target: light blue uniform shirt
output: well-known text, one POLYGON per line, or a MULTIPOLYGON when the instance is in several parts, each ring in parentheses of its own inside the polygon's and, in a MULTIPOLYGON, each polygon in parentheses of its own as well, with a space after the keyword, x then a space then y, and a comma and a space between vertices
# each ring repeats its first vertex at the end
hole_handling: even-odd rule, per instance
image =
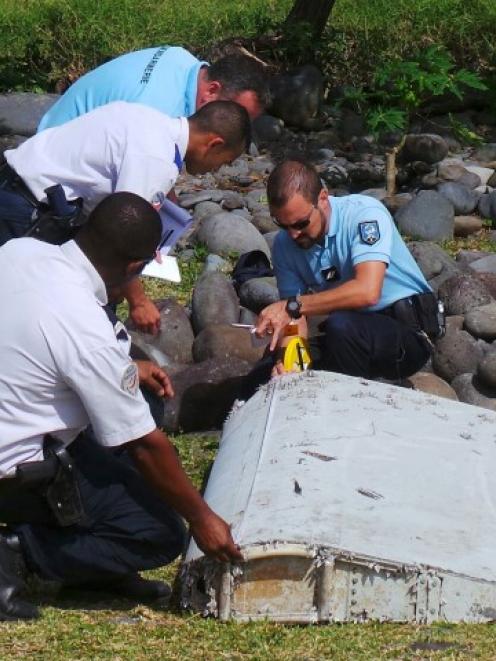
POLYGON ((411 295, 432 291, 400 235, 387 209, 378 201, 371 197, 363 195, 350 195, 343 197, 329 197, 331 208, 331 221, 324 245, 317 244, 307 250, 300 248, 290 237, 288 232, 281 230, 276 237, 273 248, 273 265, 281 298, 285 299, 289 296, 332 289, 353 278, 355 266, 363 262, 380 261, 387 264, 383 286, 379 302, 375 305, 364 309, 370 311, 382 309, 401 299, 411 295), (363 239, 364 229, 371 228, 378 238, 372 245, 363 239))
POLYGON ((125 101, 150 106, 172 117, 189 116, 195 112, 197 91, 198 75, 201 67, 208 64, 200 61, 183 48, 162 46, 128 53, 114 59, 89 72, 74 83, 48 111, 41 120, 38 131, 63 124, 98 107, 114 101, 125 101))

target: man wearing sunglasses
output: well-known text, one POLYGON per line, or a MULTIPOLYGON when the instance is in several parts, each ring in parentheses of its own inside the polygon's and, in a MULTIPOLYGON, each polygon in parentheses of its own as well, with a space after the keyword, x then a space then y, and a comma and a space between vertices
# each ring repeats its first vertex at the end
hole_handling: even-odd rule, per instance
MULTIPOLYGON (((274 219, 281 229, 276 238, 273 249, 273 263, 281 300, 265 308, 259 315, 256 329, 257 335, 272 334, 270 349, 274 351, 287 324, 300 318, 325 315, 325 319, 319 326, 323 334, 311 339, 311 349, 315 367, 367 378, 399 379, 413 374, 425 364, 430 354, 430 336, 434 338, 439 331, 436 299, 396 228, 390 215, 382 204, 369 196, 353 195, 338 198, 329 196, 314 167, 299 161, 286 161, 276 167, 269 177, 267 188, 269 206, 274 219)), ((281 363, 276 363, 276 372, 282 372, 281 363)), ((266 374, 271 362, 268 358, 265 368, 266 374)))
POLYGON ((159 215, 148 202, 133 193, 119 192, 102 200, 75 239, 56 247, 29 237, 10 242, 0 249, 0 305, 12 313, 4 315, 0 340, 0 521, 9 525, 0 529, 0 620, 36 619, 39 610, 24 599, 23 570, 30 570, 44 579, 87 589, 106 589, 140 601, 166 597, 169 591, 163 582, 143 580, 136 572, 168 564, 182 552, 186 538, 182 517, 189 523, 191 534, 206 554, 225 563, 243 558, 232 538, 228 524, 210 509, 184 473, 174 447, 158 428, 139 389, 140 381, 161 396, 173 395, 166 374, 157 367, 133 363, 127 352, 128 340, 125 330, 111 325, 104 309, 109 293, 136 277, 155 253, 162 229, 159 215))

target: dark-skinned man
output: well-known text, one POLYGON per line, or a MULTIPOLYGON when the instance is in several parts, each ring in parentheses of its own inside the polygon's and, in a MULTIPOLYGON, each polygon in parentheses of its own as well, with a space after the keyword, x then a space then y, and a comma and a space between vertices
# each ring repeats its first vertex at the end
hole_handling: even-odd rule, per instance
MULTIPOLYGON (((287 324, 307 317, 326 315, 321 325, 322 334, 311 339, 311 350, 315 367, 367 378, 399 379, 413 374, 425 364, 430 354, 430 334, 433 338, 439 331, 436 300, 421 272, 400 236, 389 213, 379 201, 365 195, 329 196, 314 167, 300 161, 286 161, 277 166, 269 176, 267 192, 271 214, 281 229, 276 238, 273 249, 273 263, 281 300, 266 307, 259 315, 255 332, 260 335, 272 333, 271 350, 275 350, 287 324)), ((268 379, 271 373, 282 373, 283 367, 272 352, 253 372, 248 379, 247 393, 252 393, 255 385, 268 379)))
MULTIPOLYGON (((200 174, 215 170, 225 163, 229 163, 245 151, 250 140, 251 130, 248 114, 243 107, 232 101, 215 101, 203 106, 191 117, 172 118, 155 109, 135 103, 117 102, 103 106, 60 126, 38 133, 16 149, 5 151, 6 164, 0 170, 0 245, 11 238, 23 236, 33 228, 49 202, 45 189, 60 183, 68 201, 68 218, 77 198, 83 200, 83 213, 88 213, 104 196, 116 191, 130 191, 144 197, 158 209, 173 186, 184 163, 189 174, 200 174)), ((155 305, 146 296, 138 278, 127 287, 125 295, 130 304, 130 317, 142 331, 157 333, 161 316, 155 305)))
MULTIPOLYGON (((125 340, 106 315, 107 294, 137 276, 154 255, 161 236, 161 218, 148 202, 131 193, 121 192, 107 197, 96 207, 75 239, 57 247, 28 237, 9 242, 0 249, 0 301, 5 313, 0 338, 0 520, 9 526, 0 535, 0 619, 36 618, 38 610, 22 598, 24 584, 18 568, 23 565, 40 576, 66 585, 113 586, 128 595, 151 598, 162 595, 161 584, 140 579, 136 572, 170 563, 184 548, 185 532, 181 516, 189 523, 191 533, 204 552, 220 561, 241 560, 241 554, 231 536, 229 526, 210 509, 184 473, 175 450, 164 433, 158 430, 139 389, 140 369, 127 355, 125 340)), ((158 393, 172 394, 166 375, 158 368, 142 366, 141 374, 146 384, 158 393)))

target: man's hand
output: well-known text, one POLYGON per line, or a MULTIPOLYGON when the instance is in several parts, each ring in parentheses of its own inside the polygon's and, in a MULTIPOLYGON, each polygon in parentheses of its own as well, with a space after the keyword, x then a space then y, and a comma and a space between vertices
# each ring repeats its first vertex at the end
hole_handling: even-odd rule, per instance
POLYGON ((160 312, 154 303, 148 298, 144 298, 135 303, 130 303, 129 315, 134 324, 140 331, 156 335, 160 329, 160 312))
POLYGON ((275 377, 280 376, 286 373, 286 369, 285 369, 282 361, 281 360, 277 360, 272 369, 271 373, 271 377, 275 377))
POLYGON ((262 337, 266 334, 273 334, 269 350, 274 351, 277 346, 282 330, 290 323, 291 318, 286 311, 286 300, 281 300, 270 305, 263 309, 258 318, 256 325, 255 332, 258 337, 262 337))
POLYGON ((134 360, 138 367, 140 385, 144 386, 160 397, 172 398, 174 395, 174 391, 170 380, 166 372, 157 365, 151 361, 139 360, 134 360))
POLYGON ((238 562, 243 560, 243 556, 239 548, 232 539, 230 528, 226 522, 211 510, 208 514, 203 516, 200 521, 190 524, 190 531, 200 549, 208 556, 213 557, 222 562, 238 562))

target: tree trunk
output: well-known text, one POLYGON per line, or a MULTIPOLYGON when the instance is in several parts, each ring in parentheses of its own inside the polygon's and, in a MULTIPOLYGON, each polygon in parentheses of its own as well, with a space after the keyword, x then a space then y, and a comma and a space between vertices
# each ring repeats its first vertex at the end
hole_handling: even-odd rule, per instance
POLYGON ((312 32, 312 36, 316 38, 320 38, 324 30, 336 0, 295 0, 295 1, 285 21, 285 27, 289 26, 293 28, 299 23, 307 23, 310 27, 312 32))

